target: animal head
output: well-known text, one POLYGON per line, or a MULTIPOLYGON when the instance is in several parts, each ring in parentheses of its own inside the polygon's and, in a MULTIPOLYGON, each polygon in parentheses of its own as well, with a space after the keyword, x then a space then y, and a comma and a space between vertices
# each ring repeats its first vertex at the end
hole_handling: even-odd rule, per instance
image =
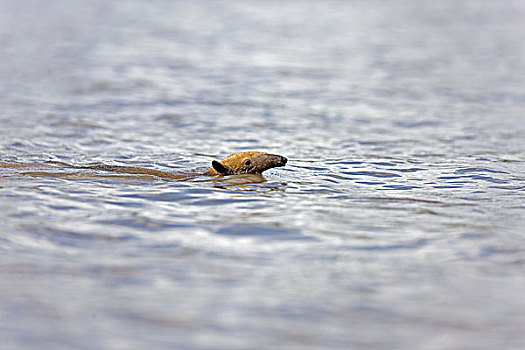
POLYGON ((262 152, 243 152, 234 154, 227 157, 221 161, 212 161, 212 168, 205 175, 224 175, 247 174, 259 174, 271 168, 284 166, 287 162, 287 158, 277 155, 270 154, 262 152))

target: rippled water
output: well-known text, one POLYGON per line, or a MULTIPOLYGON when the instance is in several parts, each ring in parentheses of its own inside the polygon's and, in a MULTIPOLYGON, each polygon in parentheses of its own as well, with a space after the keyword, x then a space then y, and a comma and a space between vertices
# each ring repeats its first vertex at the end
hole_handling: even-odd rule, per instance
POLYGON ((215 179, 199 177, 186 181, 141 177, 129 178, 101 172, 87 176, 24 175, 24 169, 0 168, 0 338, 3 349, 272 349, 393 349, 516 349, 525 347, 525 45, 525 6, 520 1, 413 1, 291 2, 55 1, 0 1, 0 161, 14 164, 58 161, 76 165, 98 162, 176 172, 208 169, 212 161, 243 150, 259 150, 288 156, 288 166, 267 171, 263 183, 244 176, 215 179))

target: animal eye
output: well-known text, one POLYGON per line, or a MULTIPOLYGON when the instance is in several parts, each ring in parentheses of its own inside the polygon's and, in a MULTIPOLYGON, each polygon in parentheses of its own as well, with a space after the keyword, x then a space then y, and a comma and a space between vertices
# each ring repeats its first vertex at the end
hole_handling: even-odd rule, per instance
POLYGON ((251 161, 250 159, 246 159, 243 161, 243 165, 246 167, 250 166, 251 165, 251 161))

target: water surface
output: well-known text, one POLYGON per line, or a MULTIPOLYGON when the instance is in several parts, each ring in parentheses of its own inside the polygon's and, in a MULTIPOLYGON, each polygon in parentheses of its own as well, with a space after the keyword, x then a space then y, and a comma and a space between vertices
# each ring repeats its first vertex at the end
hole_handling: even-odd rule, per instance
POLYGON ((101 173, 89 177, 26 176, 21 169, 0 169, 0 337, 3 349, 298 349, 516 349, 525 347, 525 104, 525 7, 518 1, 481 2, 427 1, 278 2, 70 1, 41 2, 0 0, 0 162, 17 163, 64 162, 79 166, 94 162, 144 167, 164 171, 205 171, 213 161, 239 151, 256 150, 288 156, 288 166, 267 171, 263 182, 240 178, 169 180, 160 178, 116 177, 101 173))

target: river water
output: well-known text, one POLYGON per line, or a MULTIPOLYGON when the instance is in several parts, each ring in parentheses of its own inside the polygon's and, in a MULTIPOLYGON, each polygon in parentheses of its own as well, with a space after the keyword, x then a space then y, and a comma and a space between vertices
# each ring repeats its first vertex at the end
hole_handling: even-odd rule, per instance
POLYGON ((263 183, 237 176, 218 179, 199 177, 185 181, 110 176, 101 172, 90 176, 25 175, 23 169, 0 168, 0 341, 5 349, 525 349, 525 20, 525 4, 520 1, 288 1, 49 1, 1 0, 0 11, 0 161, 13 164, 58 161, 76 165, 98 162, 176 172, 206 170, 212 161, 240 151, 258 150, 287 156, 287 167, 268 170, 263 183))

